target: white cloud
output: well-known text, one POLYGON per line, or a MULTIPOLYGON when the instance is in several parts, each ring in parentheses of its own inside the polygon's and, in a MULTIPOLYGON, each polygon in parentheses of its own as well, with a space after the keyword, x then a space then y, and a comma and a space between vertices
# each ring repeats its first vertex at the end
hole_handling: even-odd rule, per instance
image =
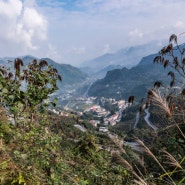
POLYGON ((8 19, 14 19, 18 16, 20 16, 22 8, 22 4, 21 1, 17 0, 10 0, 6 2, 7 1, 0 0, 0 14, 1 18, 4 17, 4 18, 6 17, 8 19))
POLYGON ((81 0, 72 1, 50 0, 0 0, 0 55, 7 55, 30 54, 40 56, 48 56, 61 62, 70 63, 74 65, 107 52, 113 52, 122 48, 149 42, 152 40, 158 40, 167 39, 173 33, 177 34, 185 32, 185 23, 182 18, 185 17, 185 0, 157 0, 153 1, 143 0, 81 0))
POLYGON ((137 28, 129 32, 129 36, 133 37, 137 37, 142 38, 143 37, 143 33, 139 30, 137 28))
POLYGON ((153 1, 141 0, 98 0, 86 1, 78 0, 70 10, 64 7, 51 8, 49 12, 48 18, 50 21, 49 31, 50 29, 49 37, 55 39, 57 47, 62 53, 64 59, 71 63, 76 64, 100 55, 107 52, 113 52, 122 48, 131 46, 137 44, 143 44, 151 41, 152 40, 158 40, 167 39, 171 33, 176 33, 181 29, 173 27, 175 24, 185 13, 178 10, 184 7, 185 9, 185 1, 178 1, 168 0, 170 1, 160 0, 153 1), (86 51, 83 55, 77 55, 74 48, 79 48, 83 45, 86 49, 86 51), (49 18, 55 15, 54 22, 49 18), (106 44, 102 50, 102 46, 108 42, 111 48, 106 44))
POLYGON ((1 26, 0 33, 0 46, 1 44, 0 50, 0 54, 9 55, 16 55, 17 53, 21 53, 21 51, 17 51, 22 49, 22 53, 28 52, 30 52, 33 50, 37 50, 39 47, 39 42, 47 38, 47 22, 43 16, 38 13, 38 11, 32 7, 24 7, 22 1, 20 0, 12 0, 6 1, 0 0, 0 28, 1 26), (7 45, 7 49, 6 53, 5 50, 1 49, 1 48, 6 47, 7 45), (8 47, 12 48, 12 50, 9 50, 8 47))
POLYGON ((181 21, 177 21, 174 26, 175 28, 179 28, 182 29, 180 28, 185 29, 185 22, 181 21))
POLYGON ((48 50, 46 56, 53 59, 57 61, 60 61, 62 57, 58 52, 56 47, 54 46, 50 43, 48 45, 48 50))
POLYGON ((41 39, 46 39, 47 23, 47 21, 33 8, 25 8, 22 19, 22 22, 25 27, 29 33, 34 34, 40 39, 43 40, 41 39))
POLYGON ((110 49, 110 45, 109 44, 105 44, 103 50, 103 54, 109 53, 110 49))
POLYGON ((84 54, 86 51, 85 47, 77 47, 79 48, 74 47, 73 50, 75 54, 84 54))

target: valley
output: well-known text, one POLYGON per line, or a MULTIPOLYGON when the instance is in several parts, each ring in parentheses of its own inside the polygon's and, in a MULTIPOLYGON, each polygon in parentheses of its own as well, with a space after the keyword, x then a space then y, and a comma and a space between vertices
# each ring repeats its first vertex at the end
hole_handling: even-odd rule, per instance
POLYGON ((185 0, 160 0, 154 1, 140 0, 11 0, 0 0, 0 141, 0 185, 185 185, 185 22, 184 18, 185 0))
POLYGON ((93 126, 97 127, 97 125, 106 126, 107 128, 110 124, 110 126, 113 126, 120 122, 120 121, 122 117, 122 113, 129 105, 129 103, 124 100, 116 100, 111 98, 107 98, 101 97, 102 98, 93 97, 79 96, 73 95, 73 92, 69 91, 69 92, 64 94, 64 95, 57 96, 58 100, 59 103, 57 107, 57 112, 54 108, 53 111, 54 112, 58 114, 63 112, 61 111, 67 112, 71 112, 77 115, 82 119, 87 119, 93 126))
MULTIPOLYGON (((171 72, 167 67, 168 60, 161 59, 156 53, 142 58, 138 64, 129 68, 119 65, 104 66, 97 71, 88 72, 67 64, 59 64, 48 58, 36 59, 32 56, 25 56, 12 62, 7 62, 11 58, 1 59, 1 74, 2 100, 8 104, 0 107, 3 121, 0 124, 0 133, 1 165, 6 178, 0 176, 0 181, 4 184, 18 182, 36 184, 41 183, 60 184, 64 182, 71 184, 105 184, 141 184, 163 185, 167 181, 176 185, 180 177, 180 182, 184 182, 184 152, 185 148, 184 125, 184 88, 179 86, 183 78, 178 76, 178 70, 185 69, 177 63, 175 58, 173 62, 175 66, 171 72), (164 161, 169 160, 169 155, 179 165, 174 168, 164 161), (170 171, 170 175, 166 172, 166 168, 170 171), (9 170, 14 171, 9 176, 9 170), (176 170, 181 167, 181 171, 176 170), (14 71, 10 73, 9 69, 14 71)), ((110 54, 102 57, 107 60, 110 54)))

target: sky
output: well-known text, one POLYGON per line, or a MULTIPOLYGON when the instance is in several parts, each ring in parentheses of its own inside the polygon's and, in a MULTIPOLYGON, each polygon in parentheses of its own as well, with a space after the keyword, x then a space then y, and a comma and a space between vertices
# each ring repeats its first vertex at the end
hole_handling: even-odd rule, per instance
POLYGON ((185 34, 180 34, 185 32, 185 0, 120 0, 0 0, 0 58, 5 57, 16 57, 26 55, 32 55, 39 58, 49 57, 59 63, 65 63, 77 66, 81 63, 107 53, 113 53, 123 48, 148 43, 152 41, 157 41, 160 47, 160 41, 165 40, 168 42, 169 36, 174 33, 178 36, 181 43, 185 42, 185 34))

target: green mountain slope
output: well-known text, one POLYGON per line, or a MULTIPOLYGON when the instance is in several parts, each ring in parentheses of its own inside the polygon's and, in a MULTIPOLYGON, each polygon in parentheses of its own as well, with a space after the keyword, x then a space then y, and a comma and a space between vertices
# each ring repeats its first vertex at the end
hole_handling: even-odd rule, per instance
POLYGON ((98 96, 98 97, 102 96, 106 97, 123 98, 128 98, 128 96, 133 95, 139 98, 144 97, 147 92, 147 88, 148 90, 153 85, 155 81, 161 81, 161 79, 165 79, 166 82, 167 77, 168 69, 164 69, 162 66, 153 63, 153 59, 155 58, 156 54, 154 54, 143 58, 140 63, 136 66, 130 69, 124 68, 120 69, 116 69, 108 72, 104 78, 95 82, 91 87, 89 91, 89 96, 98 96))
MULTIPOLYGON (((62 76, 62 83, 59 87, 66 85, 71 85, 83 82, 86 79, 87 75, 80 70, 80 69, 68 64, 61 64, 57 63, 51 59, 49 58, 43 58, 39 59, 33 56, 27 55, 28 56, 19 57, 23 60, 24 64, 25 65, 26 65, 30 62, 35 59, 40 60, 46 60, 48 63, 50 65, 57 69, 58 73, 62 76)), ((13 67, 13 63, 11 64, 9 63, 8 65, 7 61, 9 60, 13 61, 15 59, 6 57, 7 58, 4 58, 0 59, 0 64, 9 66, 13 67)))
POLYGON ((53 66, 57 69, 59 74, 61 74, 63 80, 63 84, 66 85, 66 84, 71 85, 78 83, 80 83, 84 81, 86 79, 87 75, 84 73, 78 68, 68 64, 59 64, 48 58, 42 58, 42 60, 46 60, 49 64, 53 66))

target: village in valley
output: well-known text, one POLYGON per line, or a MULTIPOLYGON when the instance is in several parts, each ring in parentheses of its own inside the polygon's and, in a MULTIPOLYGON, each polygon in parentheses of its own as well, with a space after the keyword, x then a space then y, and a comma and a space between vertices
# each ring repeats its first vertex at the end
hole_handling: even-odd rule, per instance
POLYGON ((52 112, 62 116, 69 116, 71 112, 72 113, 76 114, 79 118, 83 118, 83 119, 87 117, 90 124, 94 126, 99 128, 99 131, 103 132, 107 132, 108 130, 108 126, 113 126, 120 122, 122 116, 122 112, 129 106, 129 103, 124 100, 117 100, 112 98, 108 98, 102 97, 98 99, 97 97, 77 97, 75 99, 71 92, 70 93, 63 95, 65 96, 61 96, 57 99, 62 102, 67 102, 61 107, 63 108, 59 107, 51 109, 50 109, 52 112), (109 109, 111 109, 114 108, 114 111, 109 109))

